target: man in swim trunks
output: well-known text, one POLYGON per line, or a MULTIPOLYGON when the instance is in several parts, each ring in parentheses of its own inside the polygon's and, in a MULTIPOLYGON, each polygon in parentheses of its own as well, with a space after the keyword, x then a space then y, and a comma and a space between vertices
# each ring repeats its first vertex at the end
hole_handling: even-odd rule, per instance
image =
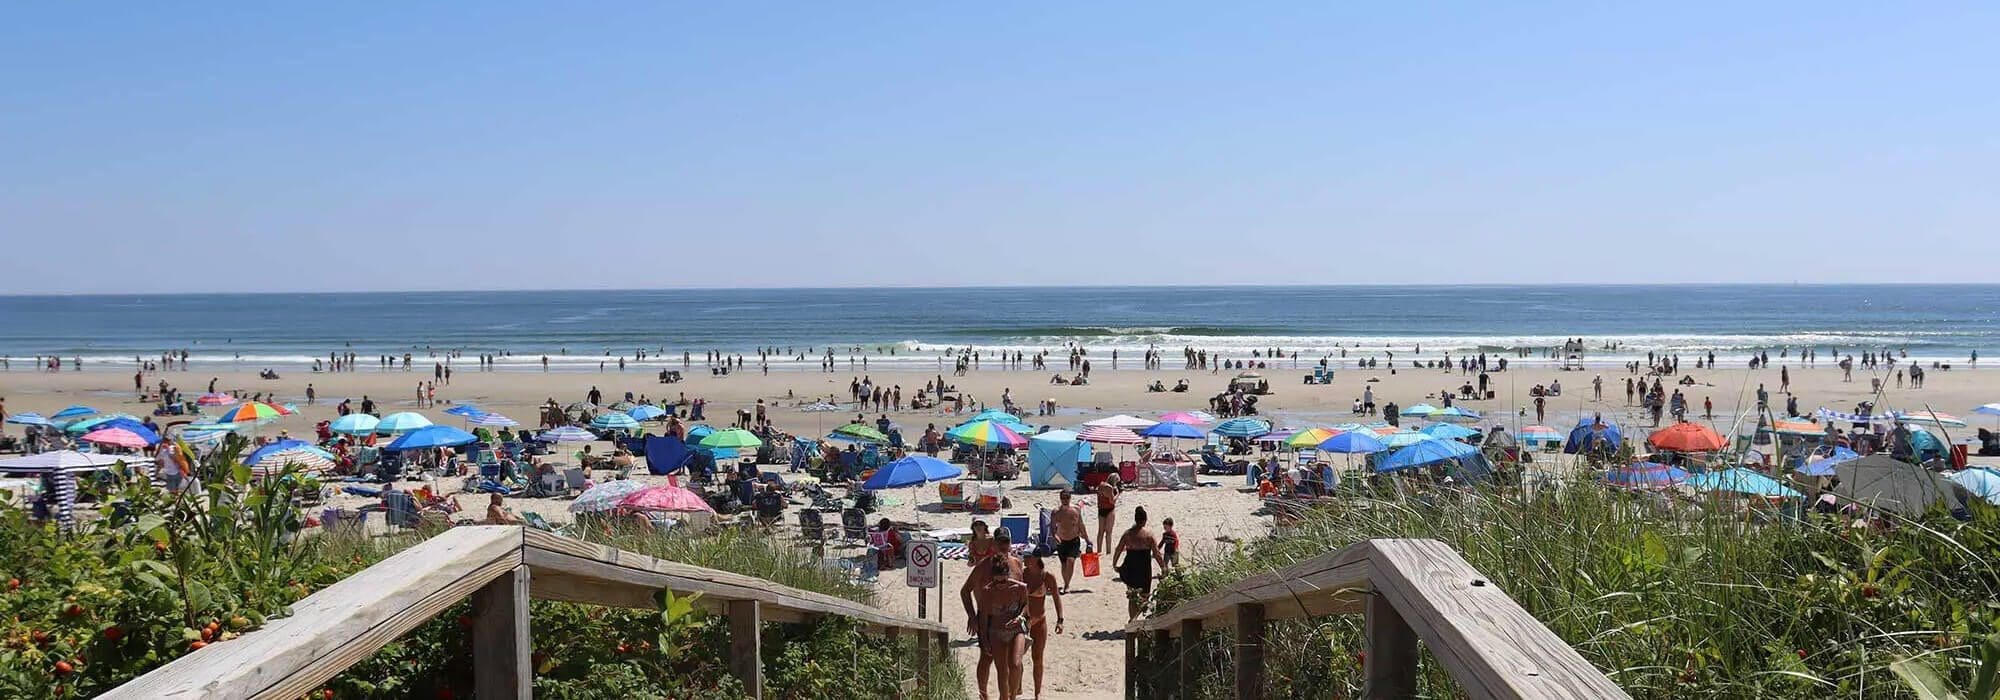
MULTIPOLYGON (((1022 678, 1022 656, 1029 643, 1028 621, 1025 614, 1028 587, 1010 574, 1009 564, 1004 557, 998 557, 981 568, 988 572, 978 592, 979 614, 977 623, 983 655, 991 658, 995 667, 996 683, 1001 698, 1011 699, 1019 697, 1022 678)), ((982 677, 980 688, 982 700, 987 699, 985 684, 982 677)))
POLYGON ((1045 598, 1054 600, 1056 619, 1053 630, 1057 635, 1063 632, 1064 616, 1060 590, 1054 574, 1046 570, 1041 555, 1030 555, 1024 563, 1024 570, 1027 600, 1026 614, 1028 621, 1029 642, 1034 664, 1034 698, 1040 698, 1045 672, 1044 656, 1050 635, 1050 629, 1045 616, 1045 598))
POLYGON ((1093 545, 1079 505, 1073 504, 1071 494, 1065 490, 1060 496, 1060 507, 1052 514, 1051 519, 1057 543, 1056 551, 1061 563, 1061 592, 1067 593, 1070 588, 1076 561, 1081 555, 1085 545, 1093 545))

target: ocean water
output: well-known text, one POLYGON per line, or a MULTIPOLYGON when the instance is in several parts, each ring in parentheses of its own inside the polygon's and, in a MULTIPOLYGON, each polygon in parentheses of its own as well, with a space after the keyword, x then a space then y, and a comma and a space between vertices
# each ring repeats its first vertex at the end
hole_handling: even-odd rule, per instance
POLYGON ((681 352, 692 352, 696 367, 710 349, 755 358, 757 347, 776 347, 773 369, 812 368, 829 345, 843 364, 856 347, 875 365, 935 366, 945 347, 1031 352, 1082 343, 1098 359, 1117 349, 1129 361, 1148 347, 1165 348, 1170 366, 1189 345, 1236 359, 1272 346, 1307 358, 1409 353, 1420 346, 1425 356, 1547 347, 1578 336, 1595 348, 1587 362, 1613 365, 1650 352, 1714 353, 1733 362, 1756 352, 1813 346, 1825 352, 1891 348, 1925 360, 1959 361, 2000 348, 2000 285, 1636 285, 1632 286, 1414 286, 688 290, 35 296, 0 296, 0 351, 23 370, 36 355, 82 357, 87 365, 130 366, 135 357, 154 358, 167 349, 188 349, 195 364, 296 368, 335 351, 356 351, 365 370, 378 354, 415 354, 506 354, 500 368, 540 369, 540 356, 549 354, 552 368, 594 369, 600 359, 664 351, 638 366, 679 365, 681 352))

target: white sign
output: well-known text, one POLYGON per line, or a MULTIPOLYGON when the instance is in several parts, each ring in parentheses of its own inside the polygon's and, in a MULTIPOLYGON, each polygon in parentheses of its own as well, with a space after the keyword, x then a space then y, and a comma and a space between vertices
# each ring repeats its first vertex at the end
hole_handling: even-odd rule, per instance
POLYGON ((938 588, 940 584, 942 564, 938 552, 938 542, 934 540, 912 540, 907 543, 906 562, 907 587, 915 588, 938 588))

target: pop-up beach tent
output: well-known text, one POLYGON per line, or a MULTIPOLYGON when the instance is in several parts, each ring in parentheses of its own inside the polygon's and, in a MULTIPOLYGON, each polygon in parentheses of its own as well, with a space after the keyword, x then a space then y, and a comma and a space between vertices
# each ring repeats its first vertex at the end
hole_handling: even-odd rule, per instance
POLYGON ((1091 459, 1092 452, 1089 443, 1077 440, 1077 433, 1065 430, 1053 430, 1032 437, 1029 441, 1029 460, 1031 483, 1033 487, 1056 486, 1069 487, 1077 482, 1077 463, 1091 459))

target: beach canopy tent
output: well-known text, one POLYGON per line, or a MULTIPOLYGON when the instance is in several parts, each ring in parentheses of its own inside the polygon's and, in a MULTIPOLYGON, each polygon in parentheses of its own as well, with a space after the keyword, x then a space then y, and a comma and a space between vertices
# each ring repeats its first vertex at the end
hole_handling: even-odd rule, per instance
POLYGON ((1267 421, 1251 418, 1235 418, 1223 422, 1212 428, 1210 432, 1226 437, 1239 438, 1253 438, 1271 432, 1271 426, 1267 421))
POLYGON ((1122 428, 1135 431, 1144 429, 1155 425, 1158 421, 1123 414, 1102 418, 1082 423, 1087 427, 1109 427, 1122 428))
POLYGON ((1562 451, 1566 454, 1577 454, 1581 452, 1601 450, 1614 451, 1622 446, 1622 435, 1618 426, 1613 422, 1599 418, 1589 418, 1581 421, 1570 432, 1564 442, 1562 451))
POLYGON ((1962 419, 1947 413, 1928 410, 1917 410, 1905 412, 1895 412, 1895 417, 1899 422, 1941 426, 1942 427, 1965 427, 1966 423, 1962 419))
POLYGON ((2000 505, 2000 472, 1988 467, 1973 467, 1964 470, 1947 473, 1945 477, 1963 487, 1972 495, 1996 505, 2000 505))
POLYGON ((0 460, 0 473, 13 474, 38 474, 60 472, 86 472, 107 469, 117 463, 138 464, 151 463, 150 459, 127 456, 79 452, 71 450, 60 450, 0 460))
POLYGON ((1646 442, 1657 449, 1684 452, 1703 452, 1719 450, 1727 445, 1727 441, 1712 429, 1702 424, 1690 422, 1681 422, 1651 433, 1646 442))
POLYGON ((1761 473, 1741 468, 1731 468, 1693 475, 1686 480, 1685 484, 1699 491, 1710 492, 1718 491, 1770 497, 1803 498, 1802 494, 1761 473))
POLYGON ((933 457, 921 455, 911 455, 892 461, 876 470, 861 486, 866 490, 879 490, 915 486, 931 482, 955 479, 964 475, 963 468, 933 457))
POLYGON ((377 417, 363 413, 354 413, 334 419, 328 428, 334 433, 348 435, 366 435, 374 433, 379 421, 377 417))
POLYGON ((1813 459, 1798 469, 1798 473, 1808 476, 1833 476, 1837 465, 1860 458, 1859 454, 1852 450, 1844 447, 1835 447, 1826 456, 1813 459))
POLYGON ((1765 429, 1772 433, 1789 436, 1800 437, 1820 437, 1826 435, 1826 428, 1820 424, 1809 421, 1779 419, 1774 421, 1765 429))
POLYGON ((1646 462, 1608 471, 1605 476, 1606 481, 1615 486, 1630 489, 1663 489, 1683 483, 1691 476, 1686 470, 1676 467, 1655 463, 1646 462))
POLYGON ((460 446, 470 444, 478 440, 475 436, 458 428, 446 425, 431 425, 406 432, 385 446, 384 450, 395 451, 460 446))
POLYGON ((1505 449, 1518 448, 1519 442, 1515 435, 1508 432, 1501 426, 1492 426, 1483 436, 1478 444, 1482 447, 1489 447, 1505 449))
POLYGON ((646 458, 648 465, 648 473, 655 475, 664 475, 673 473, 685 467, 693 454, 685 441, 678 437, 669 435, 647 437, 645 442, 646 458))
POLYGON ((1942 505, 1956 515, 1966 513, 1959 485, 1922 467, 1893 459, 1887 455, 1875 454, 1835 466, 1835 474, 1839 481, 1831 491, 1843 499, 1910 516, 1919 515, 1933 506, 1942 505))
POLYGON ((1028 457, 1031 482, 1033 487, 1057 486, 1067 487, 1078 483, 1077 464, 1090 459, 1093 453, 1090 444, 1080 439, 1080 433, 1063 430, 1052 430, 1029 439, 1028 457))
POLYGON ((1477 448, 1457 441, 1432 439, 1420 442, 1398 450, 1380 461, 1376 466, 1377 472, 1388 472, 1415 468, 1477 454, 1477 448))

